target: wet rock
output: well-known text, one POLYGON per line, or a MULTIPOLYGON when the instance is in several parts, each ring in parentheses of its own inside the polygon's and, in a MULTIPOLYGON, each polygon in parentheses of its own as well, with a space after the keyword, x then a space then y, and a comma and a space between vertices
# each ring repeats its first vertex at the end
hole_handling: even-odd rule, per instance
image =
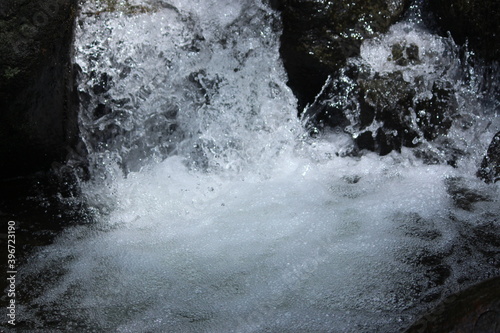
POLYGON ((158 6, 168 7, 167 8, 174 7, 168 4, 161 2, 157 4, 143 3, 145 4, 134 4, 133 1, 125 0, 124 1, 118 0, 91 0, 90 2, 94 8, 90 11, 83 13, 90 16, 95 15, 99 15, 106 12, 119 12, 123 13, 127 15, 136 15, 136 14, 152 12, 156 11, 158 6))
POLYGON ((78 138, 76 107, 76 95, 73 89, 73 76, 70 56, 74 22, 77 8, 77 1, 45 0, 34 1, 20 0, 3 0, 0 6, 0 165, 0 176, 5 177, 17 176, 48 169, 53 162, 64 160, 70 147, 74 147, 78 138))
POLYGON ((500 180, 500 131, 494 137, 491 142, 487 151, 486 155, 483 160, 480 168, 476 175, 487 183, 493 183, 500 180))
POLYGON ((395 62, 399 66, 405 66, 412 65, 420 63, 419 54, 419 49, 417 45, 412 43, 408 45, 405 43, 397 43, 392 46, 391 53, 391 60, 395 62))
POLYGON ((475 183, 466 180, 466 179, 459 177, 451 177, 445 180, 446 189, 448 193, 451 197, 455 206, 458 208, 468 211, 473 211, 475 203, 483 201, 491 201, 492 199, 487 192, 478 187, 475 183))
POLYGON ((282 10, 283 30, 280 52, 289 76, 289 85, 298 98, 300 109, 308 103, 312 102, 321 89, 328 75, 335 73, 344 65, 347 58, 358 55, 360 46, 364 39, 373 37, 378 33, 386 31, 390 25, 399 19, 410 2, 405 0, 347 1, 284 0, 279 1, 273 0, 272 6, 282 10))
MULTIPOLYGON (((374 121, 384 124, 377 129, 375 137, 376 149, 382 156, 393 150, 400 151, 402 145, 409 146, 414 145, 413 141, 418 135, 411 125, 411 115, 410 111, 413 104, 414 91, 408 83, 402 79, 402 72, 395 72, 385 77, 377 77, 367 80, 359 80, 360 96, 367 107, 360 109, 360 118, 363 119, 363 113, 369 112, 374 114, 374 121)), ((359 124, 363 127, 363 121, 359 124)), ((360 148, 369 148, 361 146, 360 148)))
POLYGON ((451 267, 447 265, 433 265, 426 271, 425 275, 427 282, 428 283, 427 288, 432 288, 438 286, 442 286, 449 277, 450 277, 451 273, 451 267))
POLYGON ((433 13, 444 36, 449 31, 456 42, 462 45, 467 41, 469 46, 480 56, 488 60, 498 61, 500 54, 500 26, 498 23, 500 20, 500 2, 496 0, 429 0, 427 6, 433 13))
POLYGON ((428 314, 424 316, 409 328, 405 333, 427 332, 425 333, 442 332, 500 332, 500 278, 496 277, 471 287, 461 292, 448 297, 428 314))
MULTIPOLYGON (((418 303, 428 303, 436 306, 439 299, 451 289, 458 287, 462 289, 470 285, 498 275, 499 263, 499 244, 498 235, 499 229, 497 212, 492 212, 495 202, 481 202, 483 213, 471 213, 458 210, 447 217, 436 217, 424 218, 416 213, 398 213, 393 216, 393 220, 397 228, 393 231, 400 237, 408 237, 407 248, 399 250, 395 257, 404 265, 409 265, 412 269, 415 279, 410 288, 416 291, 414 296, 418 303), (449 237, 455 233, 457 237, 449 237), (441 288, 444 284, 448 288, 441 288)), ((480 181, 472 180, 468 183, 465 179, 455 179, 470 188, 476 183, 482 186, 480 181)), ((461 330, 437 330, 437 325, 435 332, 462 332, 461 330)), ((419 326, 419 330, 411 332, 428 332, 424 326, 419 326)), ((431 321, 436 318, 433 311, 426 319, 431 321)), ((485 189, 490 187, 483 185, 485 189)), ((448 318, 443 316, 444 321, 448 318)), ((464 332, 474 332, 465 330, 464 332)))
MULTIPOLYGON (((480 224, 474 227, 473 232, 475 239, 480 241, 484 251, 482 252, 493 251, 500 248, 500 238, 497 236, 500 235, 500 225, 497 224, 491 221, 486 220, 480 224)), ((496 251, 495 255, 490 257, 491 258, 495 256, 500 256, 500 252, 496 251)))
MULTIPOLYGON (((438 79, 431 83, 431 89, 427 88, 429 83, 405 80, 401 70, 384 73, 378 73, 355 62, 341 69, 339 76, 334 79, 329 79, 321 92, 313 103, 305 109, 303 117, 307 119, 309 127, 320 129, 327 128, 339 128, 351 134, 359 149, 365 149, 385 155, 394 150, 400 151, 402 147, 415 147, 425 140, 430 141, 447 134, 457 113, 457 102, 454 90, 448 82, 438 79)), ((408 64, 419 62, 418 49, 410 45, 394 44, 391 61, 408 64)))
MULTIPOLYGON (((403 236, 415 238, 426 241, 434 241, 442 237, 442 234, 436 226, 434 221, 422 218, 419 214, 413 213, 403 214, 395 216, 395 220, 399 225, 398 230, 402 232, 403 236)), ((420 263, 428 266, 441 263, 441 261, 437 261, 434 259, 438 258, 434 255, 424 255, 420 263)))
POLYGON ((447 134, 452 125, 452 118, 456 115, 457 103, 454 95, 454 91, 449 82, 436 81, 431 90, 432 98, 420 100, 412 106, 415 110, 416 119, 418 126, 422 132, 424 138, 430 141, 447 134))
POLYGON ((111 89, 113 85, 112 82, 113 78, 106 73, 102 73, 99 78, 94 85, 92 89, 95 95, 103 94, 107 92, 111 89))

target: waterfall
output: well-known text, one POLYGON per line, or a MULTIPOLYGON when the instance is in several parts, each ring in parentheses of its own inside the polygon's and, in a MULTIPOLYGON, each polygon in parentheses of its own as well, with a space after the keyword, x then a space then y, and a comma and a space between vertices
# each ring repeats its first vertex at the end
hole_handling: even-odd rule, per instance
MULTIPOLYGON (((67 228, 52 245, 38 249, 19 273, 20 285, 29 290, 29 302, 19 305, 19 325, 29 329, 80 332, 350 332, 397 331, 404 328, 445 297, 473 283, 499 274, 496 236, 500 228, 497 184, 486 185, 473 176, 492 136, 500 128, 494 96, 481 93, 483 72, 466 65, 451 39, 436 36, 408 20, 394 26, 386 34, 363 43, 360 56, 351 60, 351 65, 368 68, 371 76, 395 71, 389 47, 396 42, 418 45, 422 60, 405 68, 403 78, 421 98, 437 79, 453 85, 458 115, 445 138, 422 143, 420 156, 409 147, 382 157, 372 152, 353 154, 353 136, 359 135, 356 125, 342 131, 326 129, 311 136, 307 115, 297 118, 297 101, 286 83, 288 79, 279 55, 280 15, 258 0, 152 0, 140 5, 130 1, 110 9, 89 1, 82 5, 75 38, 75 63, 79 67, 80 127, 88 155, 91 179, 82 184, 83 198, 94 213, 94 223, 67 228), (460 150, 456 165, 430 164, 421 156, 427 153, 443 157, 460 150)), ((331 102, 352 106, 348 114, 355 120, 358 103, 347 92, 331 102)), ((347 85, 350 78, 340 77, 347 85)))

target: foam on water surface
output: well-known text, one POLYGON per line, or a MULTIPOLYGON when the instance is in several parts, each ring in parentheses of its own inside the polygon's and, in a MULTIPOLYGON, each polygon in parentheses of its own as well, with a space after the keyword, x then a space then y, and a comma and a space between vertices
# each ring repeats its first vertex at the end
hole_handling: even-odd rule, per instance
MULTIPOLYGON (((368 154, 359 160, 335 159, 319 164, 304 158, 289 156, 280 160, 270 176, 261 180, 250 174, 231 179, 215 174, 200 174, 189 170, 179 158, 173 157, 147 170, 116 181, 112 191, 117 205, 103 223, 104 230, 80 229, 68 230, 54 245, 39 252, 23 274, 38 274, 48 268, 62 274, 33 301, 34 306, 49 307, 51 316, 59 321, 58 326, 86 331, 149 332, 240 332, 283 331, 371 331, 375 328, 386 331, 406 326, 422 311, 424 295, 445 295, 456 287, 459 279, 479 277, 483 274, 461 264, 463 253, 455 248, 462 242, 460 234, 467 229, 466 223, 485 223, 462 217, 450 220, 454 208, 445 188, 445 180, 457 176, 456 170, 445 166, 409 165, 396 156, 383 158, 368 154), (439 262, 430 264, 450 271, 445 284, 426 267, 414 264, 432 256, 439 262)), ((495 213, 494 203, 481 208, 490 213, 495 213)), ((497 190, 489 194, 498 197, 497 190)))
MULTIPOLYGON (((42 281, 30 290, 30 302, 19 306, 20 322, 30 328, 88 332, 353 332, 396 331, 406 326, 443 297, 473 282, 499 273, 494 241, 480 238, 499 230, 498 185, 485 185, 463 171, 468 169, 425 164, 408 150, 382 157, 367 152, 360 157, 338 157, 352 142, 345 134, 325 133, 316 138, 306 138, 278 55, 279 21, 277 14, 256 1, 159 1, 155 12, 135 15, 109 13, 83 18, 77 33, 76 60, 82 70, 79 88, 83 98, 81 117, 83 137, 88 146, 93 179, 82 186, 88 203, 96 209, 97 223, 67 229, 53 245, 40 249, 20 272, 20 281, 42 281), (469 206, 460 199, 462 194, 468 192, 469 206)), ((396 26, 385 39, 405 37, 434 53, 445 47, 438 39, 396 26)), ((362 47, 362 59, 382 72, 387 62, 383 41, 362 47)))

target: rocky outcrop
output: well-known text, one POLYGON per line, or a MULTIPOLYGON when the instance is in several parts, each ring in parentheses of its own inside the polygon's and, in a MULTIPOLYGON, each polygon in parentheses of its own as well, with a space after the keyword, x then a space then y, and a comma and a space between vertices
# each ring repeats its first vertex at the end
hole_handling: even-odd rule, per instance
POLYGON ((479 56, 487 60, 499 61, 500 57, 500 24, 500 2, 496 0, 428 0, 427 5, 438 23, 442 34, 446 34, 449 31, 457 44, 463 45, 467 39, 471 48, 479 56))
POLYGON ((480 183, 478 184, 462 177, 452 177, 445 179, 446 190, 452 200, 453 204, 456 208, 462 209, 468 211, 473 211, 475 203, 482 202, 491 201, 494 199, 487 192, 484 184, 480 183), (482 184, 483 186, 479 185, 482 184))
POLYGON ((495 182, 500 180, 500 131, 493 138, 485 156, 476 175, 487 183, 495 182))
POLYGON ((48 0, 2 0, 0 6, 0 174, 3 178, 23 175, 42 170, 48 169, 53 162, 65 160, 69 148, 76 144, 78 132, 77 128, 76 99, 73 89, 73 78, 71 60, 71 49, 74 23, 77 10, 77 0, 48 0))
POLYGON ((389 26, 399 19, 409 3, 407 0, 341 1, 288 0, 272 0, 271 4, 282 11, 283 31, 280 50, 289 78, 289 84, 299 100, 299 109, 310 103, 319 92, 327 77, 335 73, 344 65, 347 58, 358 55, 360 46, 364 39, 372 37, 381 32, 385 32, 389 26))
MULTIPOLYGON (((269 0, 272 6, 282 12, 283 29, 281 53, 289 78, 289 85, 297 96, 299 104, 299 114, 308 120, 310 127, 315 131, 324 128, 334 128, 350 133, 356 144, 354 149, 368 149, 384 155, 394 150, 398 151, 403 147, 417 147, 423 142, 444 140, 454 121, 460 118, 459 114, 456 88, 447 77, 439 77, 438 71, 432 71, 427 75, 408 79, 407 69, 427 64, 420 57, 428 51, 420 51, 418 45, 411 42, 393 43, 388 60, 395 71, 376 73, 352 61, 360 52, 360 46, 364 40, 380 35, 402 16, 409 5, 408 1, 349 1, 279 0, 269 0)), ((469 48, 485 60, 499 60, 500 16, 500 1, 458 0, 431 0, 418 3, 418 15, 437 22, 432 26, 446 36, 449 30, 457 43, 464 44, 467 39, 469 48)), ((454 153, 450 147, 450 152, 439 156, 415 150, 415 155, 421 155, 427 163, 448 163, 454 166, 460 152, 454 153)), ((486 80, 481 89, 485 95, 499 94, 493 80, 486 80)), ((494 70, 485 70, 485 77, 496 75, 494 70)))
POLYGON ((449 296, 441 303, 430 312, 417 321, 409 328, 404 332, 409 333, 415 333, 426 332, 430 333, 445 332, 497 332, 500 325, 500 304, 499 300, 500 294, 500 278, 496 277, 473 286, 461 292, 449 296))
MULTIPOLYGON (((427 82, 418 78, 414 81, 409 82, 403 78, 403 72, 399 70, 383 73, 376 72, 371 68, 354 63, 343 68, 338 77, 329 79, 322 91, 311 105, 306 108, 304 115, 308 125, 315 130, 325 128, 337 128, 352 135, 358 149, 365 149, 377 152, 381 155, 385 155, 394 150, 400 151, 402 147, 415 147, 423 141, 431 141, 447 133, 457 112, 457 103, 454 89, 447 81, 436 78, 427 82)), ((419 61, 417 46, 409 46, 416 55, 396 57, 391 60, 402 64, 419 61)), ((398 49, 400 44, 395 44, 398 49)))

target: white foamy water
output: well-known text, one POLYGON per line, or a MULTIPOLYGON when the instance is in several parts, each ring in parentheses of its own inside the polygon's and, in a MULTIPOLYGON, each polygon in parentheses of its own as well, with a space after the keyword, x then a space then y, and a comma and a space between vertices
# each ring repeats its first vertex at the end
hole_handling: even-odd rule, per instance
MULTIPOLYGON (((69 228, 50 246, 40 249, 20 272, 21 281, 40 281, 30 289, 30 302, 19 306, 20 325, 41 331, 51 329, 74 332, 388 332, 404 328, 442 298, 474 282, 499 273, 494 244, 481 237, 498 229, 498 185, 485 185, 468 172, 480 162, 474 159, 481 155, 467 156, 459 169, 444 165, 426 165, 408 149, 382 157, 368 152, 359 157, 339 157, 353 142, 343 134, 325 133, 314 139, 307 138, 296 113, 296 104, 279 57, 279 20, 276 14, 257 1, 226 1, 162 1, 152 4, 154 12, 130 15, 111 13, 82 17, 76 40, 76 62, 83 69, 79 88, 83 96, 81 122, 83 135, 89 150, 93 179, 84 185, 86 199, 96 212, 96 224, 69 228), (461 190, 473 194, 468 207, 451 194, 461 190)), ((381 71, 391 69, 381 41, 363 45, 362 60, 381 71)), ((405 36, 430 52, 443 51, 431 45, 440 41, 401 28, 389 32, 387 39, 405 36)), ((468 143, 484 150, 488 143, 485 139, 495 128, 494 123, 468 143)), ((431 75, 427 70, 438 65, 433 59, 420 73, 431 75)), ((415 66, 408 77, 419 71, 415 66)))

